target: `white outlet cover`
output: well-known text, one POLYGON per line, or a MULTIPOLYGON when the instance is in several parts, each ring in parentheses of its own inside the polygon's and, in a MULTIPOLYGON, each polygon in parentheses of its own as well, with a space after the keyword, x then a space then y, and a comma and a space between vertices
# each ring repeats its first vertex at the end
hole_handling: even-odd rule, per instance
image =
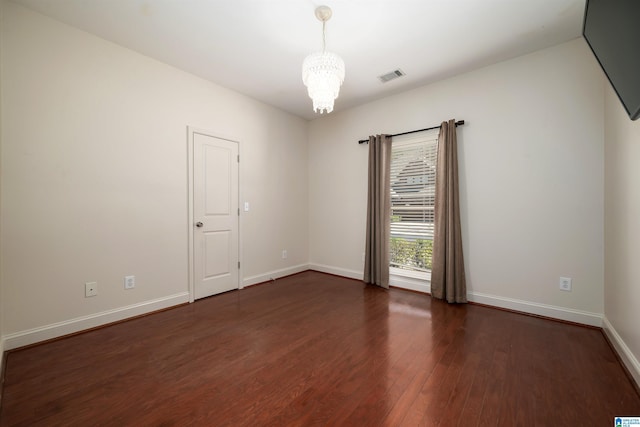
POLYGON ((135 276, 125 276, 124 281, 124 288, 127 289, 131 289, 135 288, 135 276))
POLYGON ((567 291, 571 291, 572 287, 572 279, 567 277, 560 277, 559 282, 559 286, 560 290, 567 291))

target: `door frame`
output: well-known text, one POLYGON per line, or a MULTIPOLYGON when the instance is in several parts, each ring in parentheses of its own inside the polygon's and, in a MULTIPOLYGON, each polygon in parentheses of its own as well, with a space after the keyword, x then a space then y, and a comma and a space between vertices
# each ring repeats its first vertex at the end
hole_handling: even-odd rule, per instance
MULTIPOLYGON (((188 281, 189 303, 193 303, 195 299, 195 271, 194 248, 194 152, 194 134, 203 134, 214 138, 226 140, 237 144, 240 158, 242 158, 241 153, 241 149, 242 145, 238 139, 216 132, 192 126, 187 126, 187 148, 188 158, 187 169, 188 191, 188 215, 187 220, 188 242, 187 252, 188 260, 188 281)), ((238 259, 240 263, 240 267, 238 271, 238 289, 242 289, 243 278, 242 241, 242 215, 238 215, 238 259)), ((241 201, 241 162, 238 165, 238 204, 237 208, 242 213, 240 209, 241 201)))

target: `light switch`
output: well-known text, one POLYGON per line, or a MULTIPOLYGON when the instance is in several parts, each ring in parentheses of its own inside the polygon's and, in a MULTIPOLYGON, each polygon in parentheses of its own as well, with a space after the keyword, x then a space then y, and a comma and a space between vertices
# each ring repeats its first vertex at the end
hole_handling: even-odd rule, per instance
POLYGON ((244 211, 247 212, 249 211, 249 202, 244 202, 244 211))

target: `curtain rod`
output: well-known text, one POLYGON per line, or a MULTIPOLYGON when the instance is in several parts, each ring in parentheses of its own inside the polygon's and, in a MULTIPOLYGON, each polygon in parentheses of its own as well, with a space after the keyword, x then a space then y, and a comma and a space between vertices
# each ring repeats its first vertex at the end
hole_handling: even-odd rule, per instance
MULTIPOLYGON (((430 127, 428 128, 410 131, 396 134, 390 135, 392 137, 410 134, 425 131, 441 128, 440 124, 439 126, 430 127)), ((464 120, 460 120, 455 122, 456 127, 460 126, 465 124, 464 120)), ((358 143, 360 144, 367 143, 369 142, 368 138, 363 140, 359 140, 358 143)))

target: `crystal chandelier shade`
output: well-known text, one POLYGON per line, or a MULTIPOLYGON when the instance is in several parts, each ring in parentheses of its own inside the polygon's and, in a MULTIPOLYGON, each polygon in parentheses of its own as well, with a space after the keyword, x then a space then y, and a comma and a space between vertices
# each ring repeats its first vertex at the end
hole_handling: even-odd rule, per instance
POLYGON ((316 17, 323 23, 323 51, 312 53, 305 58, 302 65, 302 79, 304 84, 307 88, 309 97, 313 100, 313 108, 315 112, 325 112, 329 113, 333 111, 334 103, 339 94, 340 88, 345 76, 345 65, 343 60, 336 54, 325 50, 325 27, 326 21, 330 18, 332 13, 330 8, 326 6, 319 6, 315 12, 316 17))
POLYGON ((323 110, 330 114, 333 111, 334 101, 339 95, 340 88, 345 76, 345 67, 344 62, 337 54, 330 52, 315 52, 306 57, 303 63, 302 70, 303 83, 307 86, 309 96, 313 101, 313 108, 315 112, 323 113, 323 110))

